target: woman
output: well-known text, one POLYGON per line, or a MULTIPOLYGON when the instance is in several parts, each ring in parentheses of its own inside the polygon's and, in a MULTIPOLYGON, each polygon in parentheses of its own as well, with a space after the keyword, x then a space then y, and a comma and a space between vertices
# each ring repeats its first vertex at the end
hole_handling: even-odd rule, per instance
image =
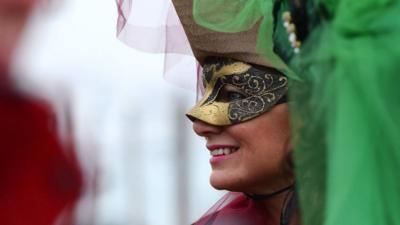
MULTIPOLYGON (((212 167, 210 182, 217 189, 231 191, 213 206, 195 225, 216 225, 299 224, 299 218, 297 214, 296 195, 294 191, 294 178, 291 160, 292 146, 290 140, 290 131, 288 111, 288 104, 286 98, 288 87, 288 79, 285 75, 274 68, 280 66, 259 54, 256 49, 257 33, 257 28, 236 34, 228 34, 210 31, 199 26, 194 22, 192 14, 192 1, 182 0, 174 0, 173 4, 182 24, 192 51, 203 71, 198 81, 200 89, 204 89, 202 99, 186 114, 193 122, 193 128, 196 133, 207 140, 206 147, 211 155, 210 163, 212 167)), ((120 14, 119 20, 119 28, 121 36, 126 40, 128 34, 121 28, 134 29, 127 24, 128 15, 120 14)), ((118 1, 120 12, 127 6, 131 6, 130 2, 118 1)), ((136 45, 130 42, 131 47, 136 45)))
POLYGON ((200 136, 206 138, 206 146, 211 155, 210 163, 212 168, 210 180, 212 186, 217 189, 222 189, 240 193, 229 193, 211 210, 195 224, 243 224, 299 224, 298 216, 294 215, 293 202, 294 177, 292 172, 289 116, 285 95, 287 91, 287 78, 279 72, 271 68, 256 66, 231 59, 220 57, 207 57, 203 66, 203 77, 205 92, 204 96, 199 102, 187 115, 193 122, 193 129, 200 136))
POLYGON ((299 224, 294 189, 294 178, 291 163, 291 155, 290 132, 288 108, 286 101, 288 78, 274 68, 276 64, 259 55, 256 48, 257 32, 257 27, 248 31, 235 34, 229 34, 214 32, 202 28, 194 23, 192 13, 192 1, 182 0, 174 0, 173 3, 196 58, 203 68, 201 80, 204 87, 204 96, 187 115, 193 122, 193 130, 208 141, 206 145, 212 156, 210 160, 212 170, 210 181, 214 188, 232 191, 223 198, 198 221, 195 225, 208 224, 243 224, 299 224))
POLYGON ((288 69, 297 73, 301 81, 291 86, 290 98, 294 103, 290 109, 293 129, 292 142, 295 147, 296 176, 302 208, 302 217, 305 224, 336 224, 347 225, 400 224, 400 184, 398 176, 400 161, 400 121, 398 116, 400 111, 400 93, 398 89, 400 48, 397 44, 400 40, 400 0, 365 0, 361 1, 345 0, 287 0, 265 1, 254 0, 238 1, 234 4, 228 0, 194 0, 194 18, 198 23, 207 28, 221 32, 241 32, 253 29, 258 23, 260 26, 257 47, 262 54, 276 62, 283 62, 278 69, 284 72, 288 69))

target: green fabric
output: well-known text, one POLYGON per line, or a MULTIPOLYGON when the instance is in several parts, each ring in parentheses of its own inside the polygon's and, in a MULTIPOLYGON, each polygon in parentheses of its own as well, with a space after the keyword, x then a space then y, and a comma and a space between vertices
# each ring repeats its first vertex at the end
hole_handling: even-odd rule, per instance
MULTIPOLYGON (((400 224, 400 123, 400 50, 400 4, 398 0, 314 0, 315 7, 308 10, 318 15, 323 7, 332 17, 320 21, 311 31, 309 36, 302 46, 300 54, 285 62, 301 79, 289 74, 292 79, 290 95, 296 170, 302 210, 302 217, 305 225, 391 225, 400 224)), ((228 0, 194 0, 194 11, 195 19, 199 24, 214 30, 225 32, 237 32, 251 28, 257 21, 261 20, 260 34, 257 46, 262 54, 276 62, 277 68, 286 71, 281 60, 276 59, 277 55, 272 51, 274 44, 282 44, 282 37, 277 36, 273 39, 272 1, 239 1, 235 4, 228 0)))
POLYGON ((273 20, 270 15, 273 5, 273 1, 253 0, 239 0, 235 1, 223 0, 193 0, 193 17, 198 24, 215 31, 231 33, 248 30, 253 27, 256 23, 260 23, 259 33, 257 41, 257 48, 261 55, 264 55, 276 68, 291 78, 299 81, 299 78, 273 50, 273 40, 272 36, 273 30, 273 20))

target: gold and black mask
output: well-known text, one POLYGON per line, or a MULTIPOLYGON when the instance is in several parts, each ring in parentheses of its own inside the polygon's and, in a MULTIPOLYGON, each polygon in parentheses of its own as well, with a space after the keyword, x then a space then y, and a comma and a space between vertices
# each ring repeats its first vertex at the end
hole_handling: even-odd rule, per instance
POLYGON ((273 106, 286 100, 287 86, 287 77, 272 68, 256 66, 231 59, 219 57, 207 57, 203 66, 202 82, 205 90, 202 99, 186 114, 191 120, 197 119, 210 124, 218 126, 231 125, 247 121, 258 116, 271 109, 273 106))

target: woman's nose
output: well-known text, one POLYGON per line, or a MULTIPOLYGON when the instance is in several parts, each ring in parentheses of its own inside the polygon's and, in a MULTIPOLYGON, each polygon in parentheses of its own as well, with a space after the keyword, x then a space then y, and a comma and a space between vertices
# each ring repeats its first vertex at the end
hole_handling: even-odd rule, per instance
POLYGON ((210 135, 217 134, 220 132, 221 132, 221 127, 212 125, 204 122, 200 120, 196 119, 194 119, 193 122, 193 129, 196 134, 203 137, 209 137, 210 135))

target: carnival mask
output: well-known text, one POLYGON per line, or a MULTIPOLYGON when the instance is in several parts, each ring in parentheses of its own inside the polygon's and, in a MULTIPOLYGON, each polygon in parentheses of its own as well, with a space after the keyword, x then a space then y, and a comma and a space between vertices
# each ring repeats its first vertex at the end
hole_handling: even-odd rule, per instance
POLYGON ((275 105, 284 101, 287 90, 287 78, 281 73, 271 68, 256 66, 242 62, 220 57, 208 57, 203 66, 202 82, 205 90, 202 99, 186 114, 191 120, 197 119, 213 125, 220 126, 236 124, 247 121, 260 115, 269 110, 275 105))

